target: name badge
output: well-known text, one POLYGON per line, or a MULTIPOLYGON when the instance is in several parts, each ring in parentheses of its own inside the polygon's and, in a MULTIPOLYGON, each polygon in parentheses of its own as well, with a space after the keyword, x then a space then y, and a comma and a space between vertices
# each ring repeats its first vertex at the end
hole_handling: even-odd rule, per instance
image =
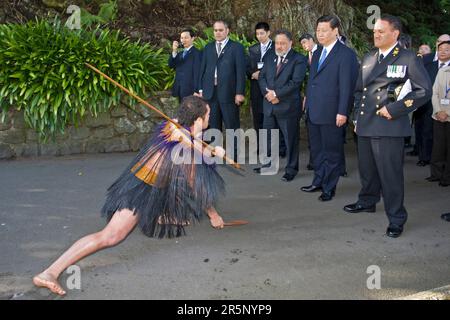
POLYGON ((258 70, 262 69, 264 65, 264 62, 258 62, 257 65, 258 70))
POLYGON ((450 99, 441 99, 441 105, 450 105, 450 99))
POLYGON ((388 78, 401 78, 405 77, 407 68, 407 66, 403 65, 388 65, 387 72, 387 74, 386 74, 388 78))

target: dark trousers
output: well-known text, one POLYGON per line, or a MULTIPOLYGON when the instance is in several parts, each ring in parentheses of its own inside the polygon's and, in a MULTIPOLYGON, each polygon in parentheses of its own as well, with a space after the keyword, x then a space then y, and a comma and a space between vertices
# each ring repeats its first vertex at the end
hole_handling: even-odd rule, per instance
MULTIPOLYGON (((282 135, 283 135, 286 149, 286 154, 287 162, 285 172, 289 174, 296 175, 299 169, 299 126, 300 114, 297 114, 290 117, 280 117, 272 114, 270 115, 264 115, 264 121, 263 128, 269 130, 267 135, 268 139, 267 144, 268 151, 268 155, 272 155, 271 144, 271 137, 270 130, 279 128, 282 135)), ((282 148, 280 144, 280 149, 282 148)))
POLYGON ((415 130, 416 144, 418 155, 418 159, 422 161, 431 161, 431 156, 433 144, 433 125, 432 112, 432 108, 428 108, 430 109, 415 118, 415 130))
POLYGON ((404 177, 403 173, 404 153, 404 137, 366 137, 358 136, 358 159, 360 176, 362 188, 359 194, 358 202, 364 206, 371 206, 379 202, 382 194, 387 216, 389 220, 390 226, 395 226, 402 227, 407 219, 407 212, 404 206, 404 177))
MULTIPOLYGON (((240 120, 239 107, 234 103, 222 103, 217 100, 217 90, 215 89, 212 99, 208 101, 210 107, 210 111, 209 128, 222 130, 222 121, 224 124, 226 129, 233 129, 235 130, 240 128, 240 120)), ((238 154, 238 149, 237 147, 238 141, 236 137, 234 140, 234 159, 236 162, 238 154)))
MULTIPOLYGON (((257 137, 257 149, 259 155, 260 143, 260 130, 263 129, 263 121, 264 117, 263 110, 263 97, 260 93, 259 88, 258 90, 257 88, 258 92, 252 92, 251 97, 251 106, 253 123, 253 127, 256 131, 257 137)), ((255 91, 257 89, 251 88, 255 91)))
MULTIPOLYGON (((264 120, 263 107, 263 103, 264 97, 253 92, 251 103, 252 110, 253 126, 256 131, 257 135, 258 147, 258 154, 259 152, 259 146, 261 145, 259 139, 259 130, 263 128, 264 120)), ((280 149, 280 153, 286 153, 286 149, 287 149, 283 134, 280 129, 279 139, 280 139, 279 144, 280 149)), ((276 129, 279 129, 277 126, 276 129)))
POLYGON ((430 169, 431 167, 431 176, 438 179, 443 183, 450 184, 450 122, 440 122, 433 119, 433 132, 434 136, 433 141, 433 146, 430 169))
POLYGON ((308 127, 308 117, 306 112, 305 114, 305 123, 307 135, 307 145, 309 153, 309 156, 308 165, 313 166, 313 162, 312 157, 310 143, 308 127))
POLYGON ((323 187, 322 188, 324 192, 332 192, 336 187, 343 170, 344 146, 344 135, 343 133, 344 127, 338 127, 335 125, 322 125, 314 124, 309 121, 308 126, 310 149, 312 157, 314 170, 314 177, 311 185, 323 187))

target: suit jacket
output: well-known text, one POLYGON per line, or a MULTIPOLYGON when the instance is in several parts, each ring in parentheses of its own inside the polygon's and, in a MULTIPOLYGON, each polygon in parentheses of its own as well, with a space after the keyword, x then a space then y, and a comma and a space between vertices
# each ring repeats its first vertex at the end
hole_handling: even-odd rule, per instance
POLYGON ((183 60, 182 52, 178 53, 174 59, 171 53, 168 62, 168 66, 176 70, 175 80, 172 89, 172 96, 183 98, 192 94, 198 89, 198 83, 201 61, 202 52, 194 47, 191 47, 183 60))
POLYGON ((320 125, 331 125, 336 123, 336 118, 337 114, 348 116, 353 102, 353 95, 358 75, 358 63, 356 55, 354 51, 343 44, 338 40, 322 64, 318 71, 318 64, 323 48, 319 47, 314 53, 312 60, 306 94, 306 103, 305 107, 308 114, 308 118, 312 123, 320 125))
POLYGON ((436 52, 432 52, 432 53, 427 54, 422 57, 424 65, 428 65, 426 64, 432 63, 436 55, 436 52))
POLYGON ((205 46, 202 59, 199 82, 199 90, 203 90, 203 97, 207 100, 212 99, 214 92, 214 80, 215 70, 217 66, 217 98, 220 103, 234 103, 236 94, 245 95, 246 67, 246 61, 244 47, 240 44, 229 39, 219 56, 217 55, 216 42, 211 42, 205 46))
MULTIPOLYGON (((431 84, 433 85, 435 81, 437 74, 439 70, 439 61, 432 61, 432 60, 425 64, 424 66, 430 78, 431 84)), ((432 103, 430 98, 424 105, 423 105, 417 108, 414 112, 414 118, 416 118, 422 115, 427 114, 431 114, 433 108, 432 103)))
POLYGON ((266 88, 275 91, 276 95, 280 102, 275 105, 264 99, 263 108, 264 115, 291 116, 298 115, 301 111, 300 95, 301 95, 300 89, 306 73, 308 63, 307 58, 291 49, 284 60, 277 76, 277 55, 272 55, 266 62, 260 73, 258 80, 261 92, 266 93, 266 88))
POLYGON ((397 45, 379 64, 378 61, 378 49, 373 50, 364 56, 360 70, 357 86, 355 92, 355 107, 356 133, 361 136, 378 137, 382 136, 397 137, 403 137, 410 136, 412 133, 408 114, 423 104, 431 98, 431 82, 420 58, 416 54, 397 45), (390 101, 387 88, 391 84, 397 85, 405 83, 409 79, 411 82, 412 91, 407 94, 404 98, 397 101, 390 101), (377 110, 383 107, 385 105, 393 119, 389 121, 383 117, 376 115, 377 110), (404 74, 400 74, 401 77, 394 77, 387 72, 393 66, 397 69, 406 68, 404 74))
POLYGON ((258 101, 257 99, 263 94, 260 89, 258 81, 251 78, 252 74, 258 70, 258 63, 262 61, 264 63, 274 55, 274 42, 272 41, 270 48, 266 52, 262 60, 261 59, 261 47, 259 42, 253 46, 249 47, 249 54, 247 57, 246 71, 248 79, 250 80, 250 92, 252 101, 258 101))

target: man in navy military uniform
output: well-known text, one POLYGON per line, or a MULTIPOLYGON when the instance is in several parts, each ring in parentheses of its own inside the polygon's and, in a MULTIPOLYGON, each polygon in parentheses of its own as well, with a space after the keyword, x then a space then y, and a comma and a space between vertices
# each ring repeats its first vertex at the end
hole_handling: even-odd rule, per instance
POLYGON ((186 29, 181 32, 180 39, 183 49, 181 52, 177 52, 180 45, 178 41, 173 41, 172 53, 169 57, 168 66, 176 70, 175 80, 172 89, 172 95, 178 98, 180 102, 184 97, 192 95, 197 90, 200 67, 201 59, 201 52, 192 45, 195 39, 193 31, 190 29, 186 29))
POLYGON ((385 235, 395 238, 401 236, 407 217, 407 212, 404 206, 404 178, 403 173, 404 151, 404 138, 412 134, 408 114, 425 103, 431 96, 431 82, 420 58, 414 53, 399 46, 397 42, 402 28, 400 20, 396 17, 384 14, 376 23, 374 27, 374 43, 376 48, 364 56, 355 93, 355 127, 358 138, 358 156, 360 177, 362 186, 357 202, 343 207, 347 213, 374 212, 382 194, 389 224, 385 235), (394 92, 399 90, 409 78, 412 87, 408 90, 400 91, 398 97, 394 92))

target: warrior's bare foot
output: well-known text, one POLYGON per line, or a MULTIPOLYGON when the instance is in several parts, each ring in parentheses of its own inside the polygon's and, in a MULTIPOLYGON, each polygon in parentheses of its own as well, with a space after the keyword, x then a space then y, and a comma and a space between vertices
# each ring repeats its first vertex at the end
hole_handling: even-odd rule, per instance
POLYGON ((47 288, 54 293, 58 294, 59 295, 65 295, 66 293, 60 285, 55 277, 47 273, 44 272, 38 275, 37 275, 33 278, 33 282, 36 286, 41 287, 45 287, 47 288))

